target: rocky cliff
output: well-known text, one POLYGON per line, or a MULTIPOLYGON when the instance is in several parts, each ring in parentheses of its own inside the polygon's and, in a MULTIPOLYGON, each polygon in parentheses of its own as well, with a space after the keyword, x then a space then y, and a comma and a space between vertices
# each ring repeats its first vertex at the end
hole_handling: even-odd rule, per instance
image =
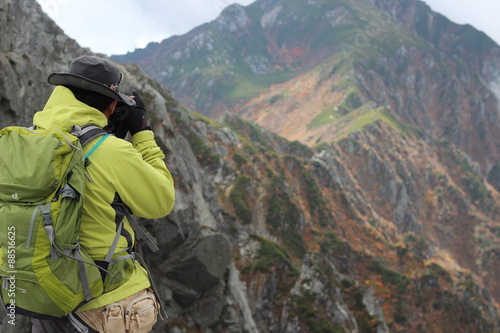
MULTIPOLYGON (((173 213, 162 219, 141 221, 160 246, 160 252, 153 255, 143 249, 170 318, 154 326, 156 332, 499 332, 498 304, 500 300, 499 271, 499 192, 483 180, 480 165, 450 141, 429 134, 424 130, 410 125, 387 108, 371 104, 352 112, 349 130, 341 126, 329 133, 335 140, 313 147, 289 140, 229 113, 217 122, 183 108, 173 97, 172 93, 142 73, 137 65, 120 65, 127 79, 124 92, 136 88, 142 91, 158 143, 166 153, 166 161, 175 179, 177 198, 173 213)), ((45 81, 48 72, 65 69, 73 57, 92 52, 81 48, 44 15, 33 0, 4 0, 0 8, 0 24, 2 35, 0 54, 2 74, 0 78, 0 125, 29 125, 33 112, 42 108, 51 88, 45 81), (33 27, 18 23, 34 20, 33 27)), ((20 317, 16 327, 6 323, 1 315, 1 332, 29 332, 29 323, 20 317)), ((355 98, 345 105, 358 105, 355 98)))
POLYGON ((278 133, 291 141, 298 140, 310 146, 335 140, 336 127, 345 127, 345 122, 360 117, 349 113, 368 103, 369 109, 384 106, 406 122, 425 129, 429 135, 444 138, 457 145, 481 165, 483 174, 498 169, 500 120, 499 112, 500 48, 489 37, 470 26, 457 25, 419 1, 373 0, 327 0, 289 1, 260 0, 246 7, 235 5, 226 8, 216 20, 199 27, 185 35, 173 37, 128 54, 113 57, 116 61, 137 63, 151 76, 172 90, 181 103, 203 114, 214 118, 228 110, 278 133))

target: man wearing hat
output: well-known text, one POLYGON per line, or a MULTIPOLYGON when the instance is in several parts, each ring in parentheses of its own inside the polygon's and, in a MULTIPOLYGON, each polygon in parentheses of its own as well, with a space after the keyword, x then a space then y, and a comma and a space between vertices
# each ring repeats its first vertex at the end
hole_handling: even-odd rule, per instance
MULTIPOLYGON (((154 135, 146 120, 146 112, 140 95, 136 91, 131 98, 119 92, 119 86, 124 76, 112 62, 96 56, 82 56, 73 60, 67 73, 51 73, 47 81, 56 86, 42 111, 35 113, 33 124, 38 129, 56 128, 70 132, 74 125, 81 126, 92 124, 102 128, 106 127, 118 103, 128 105, 128 114, 123 123, 133 139, 129 142, 115 136, 108 136, 92 154, 86 171, 89 180, 86 184, 85 197, 80 234, 81 245, 97 264, 103 262, 117 234, 117 220, 123 219, 124 223, 111 263, 105 269, 113 275, 105 276, 104 293, 79 308, 75 314, 52 320, 32 319, 34 332, 149 332, 156 321, 160 305, 151 289, 151 283, 146 268, 129 256, 134 242, 134 231, 127 219, 128 211, 145 218, 161 218, 172 210, 174 202, 174 192, 173 179, 164 162, 164 155, 154 140, 154 135)), ((85 152, 91 149, 96 142, 91 142, 84 147, 85 152)))

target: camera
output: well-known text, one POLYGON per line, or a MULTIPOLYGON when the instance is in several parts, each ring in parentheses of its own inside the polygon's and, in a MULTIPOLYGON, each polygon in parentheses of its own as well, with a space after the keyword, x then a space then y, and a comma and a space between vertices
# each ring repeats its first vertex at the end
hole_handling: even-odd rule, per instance
POLYGON ((108 125, 104 129, 112 133, 117 137, 124 139, 128 131, 125 120, 128 116, 130 111, 130 107, 124 103, 118 103, 115 109, 113 114, 109 117, 108 125))

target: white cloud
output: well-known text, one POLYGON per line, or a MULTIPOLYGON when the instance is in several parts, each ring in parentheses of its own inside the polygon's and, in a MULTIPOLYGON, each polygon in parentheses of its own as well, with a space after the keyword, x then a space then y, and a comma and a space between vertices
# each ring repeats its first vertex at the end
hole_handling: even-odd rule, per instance
POLYGON ((90 47, 93 51, 109 55, 114 54, 123 54, 134 49, 143 47, 152 41, 160 41, 173 35, 178 35, 186 33, 197 26, 215 19, 223 9, 233 3, 247 5, 255 0, 241 0, 237 1, 221 0, 186 0, 180 1, 164 0, 37 0, 44 10, 65 32, 69 36, 85 47, 90 47))

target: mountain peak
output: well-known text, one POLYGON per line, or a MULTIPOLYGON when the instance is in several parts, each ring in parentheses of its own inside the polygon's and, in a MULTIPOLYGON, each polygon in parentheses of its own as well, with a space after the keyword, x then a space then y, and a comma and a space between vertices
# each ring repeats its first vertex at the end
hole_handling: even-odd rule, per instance
MULTIPOLYGON (((332 128, 338 127, 353 109, 343 105, 345 96, 352 96, 363 104, 370 103, 377 106, 384 106, 397 118, 412 125, 424 128, 431 134, 446 138, 463 149, 481 164, 485 173, 500 159, 500 139, 491 134, 500 129, 496 84, 500 66, 500 48, 488 37, 469 26, 458 25, 435 13, 422 1, 370 0, 300 1, 260 0, 247 7, 233 5, 226 8, 216 21, 206 25, 197 33, 210 39, 210 48, 191 49, 189 41, 181 38, 164 50, 164 60, 149 62, 147 49, 139 60, 145 71, 173 90, 183 104, 207 116, 216 117, 229 110, 271 129, 292 140, 299 140, 311 146, 332 139, 332 128), (302 128, 290 132, 288 114, 303 120, 302 128), (309 94, 308 100, 303 97, 304 88, 309 94), (171 57, 178 52, 182 52, 182 57, 171 57), (487 117, 483 110, 489 110, 487 117)), ((122 63, 135 58, 131 55, 113 58, 122 63)))
POLYGON ((221 32, 227 32, 234 33, 243 28, 248 24, 249 18, 246 13, 245 7, 238 4, 232 4, 224 9, 216 20, 216 22, 221 32))

